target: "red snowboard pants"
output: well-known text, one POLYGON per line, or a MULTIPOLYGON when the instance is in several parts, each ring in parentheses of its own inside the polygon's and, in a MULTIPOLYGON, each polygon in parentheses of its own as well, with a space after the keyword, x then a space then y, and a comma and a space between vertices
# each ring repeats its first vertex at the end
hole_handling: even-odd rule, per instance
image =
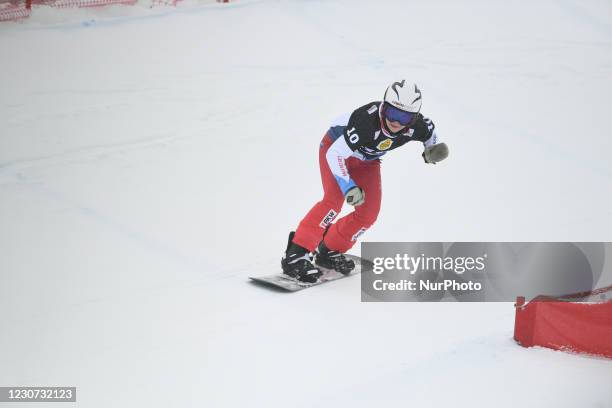
POLYGON ((381 185, 380 164, 379 160, 364 161, 350 156, 346 161, 346 166, 351 177, 357 185, 365 191, 365 201, 362 205, 355 207, 353 212, 341 218, 337 222, 331 223, 340 212, 345 198, 328 165, 326 158, 326 153, 332 143, 331 137, 326 133, 320 145, 319 156, 319 164, 324 194, 322 200, 315 204, 312 208, 300 222, 293 239, 294 243, 313 252, 324 237, 324 242, 328 249, 343 252, 348 251, 355 243, 357 239, 375 222, 379 212, 381 203, 381 185), (326 235, 325 229, 330 226, 326 235))

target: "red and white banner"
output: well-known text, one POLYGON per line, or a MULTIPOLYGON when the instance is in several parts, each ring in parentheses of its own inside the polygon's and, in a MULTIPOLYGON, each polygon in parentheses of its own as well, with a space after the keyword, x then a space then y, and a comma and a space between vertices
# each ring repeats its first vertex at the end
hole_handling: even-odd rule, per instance
MULTIPOLYGON (((128 5, 135 5, 140 0, 26 0, 4 1, 0 0, 0 21, 18 20, 29 17, 31 13, 31 5, 40 6, 45 6, 57 8, 90 7, 98 7, 117 4, 128 5)), ((182 0, 152 0, 151 7, 160 6, 175 6, 182 0)), ((220 3, 228 3, 230 0, 215 0, 220 3)))
POLYGON ((26 2, 21 1, 19 2, 0 2, 0 21, 16 20, 28 17, 31 11, 26 2))
POLYGON ((514 339, 523 347, 540 346, 560 350, 604 356, 612 359, 612 298, 607 295, 612 295, 612 285, 586 294, 580 294, 580 298, 589 297, 589 302, 568 301, 563 299, 574 299, 578 296, 571 295, 558 298, 539 296, 526 304, 523 297, 517 297, 515 322, 514 339))

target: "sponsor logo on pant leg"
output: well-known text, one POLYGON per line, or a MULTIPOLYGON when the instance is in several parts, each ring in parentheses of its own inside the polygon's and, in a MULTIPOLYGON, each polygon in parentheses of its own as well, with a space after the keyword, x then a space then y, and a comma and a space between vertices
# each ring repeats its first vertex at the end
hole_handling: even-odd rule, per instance
POLYGON ((337 215, 337 213, 335 210, 331 209, 323 219, 319 225, 322 228, 326 228, 333 220, 337 215))
POLYGON ((367 228, 362 228, 359 230, 352 236, 351 241, 355 241, 362 235, 366 232, 367 228))

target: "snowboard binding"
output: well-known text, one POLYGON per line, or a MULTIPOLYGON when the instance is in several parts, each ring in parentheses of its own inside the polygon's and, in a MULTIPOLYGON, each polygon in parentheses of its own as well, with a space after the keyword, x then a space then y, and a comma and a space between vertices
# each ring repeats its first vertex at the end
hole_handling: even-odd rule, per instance
POLYGON ((292 242, 295 232, 292 231, 289 235, 288 242, 285 254, 281 261, 281 266, 284 274, 289 276, 301 282, 310 283, 316 283, 322 275, 322 273, 312 262, 312 256, 308 250, 292 242))
POLYGON ((355 263, 353 260, 347 259, 345 255, 338 251, 333 251, 326 247, 322 240, 316 251, 315 264, 320 267, 334 270, 348 276, 355 267, 355 263))

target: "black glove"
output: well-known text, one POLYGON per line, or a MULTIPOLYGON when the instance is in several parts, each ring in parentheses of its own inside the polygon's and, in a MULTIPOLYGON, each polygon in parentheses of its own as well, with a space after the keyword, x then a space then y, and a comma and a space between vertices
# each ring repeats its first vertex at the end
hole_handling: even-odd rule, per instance
POLYGON ((426 147, 422 155, 423 158, 426 163, 430 163, 434 164, 443 160, 448 157, 449 151, 447 146, 444 142, 430 146, 426 147))

